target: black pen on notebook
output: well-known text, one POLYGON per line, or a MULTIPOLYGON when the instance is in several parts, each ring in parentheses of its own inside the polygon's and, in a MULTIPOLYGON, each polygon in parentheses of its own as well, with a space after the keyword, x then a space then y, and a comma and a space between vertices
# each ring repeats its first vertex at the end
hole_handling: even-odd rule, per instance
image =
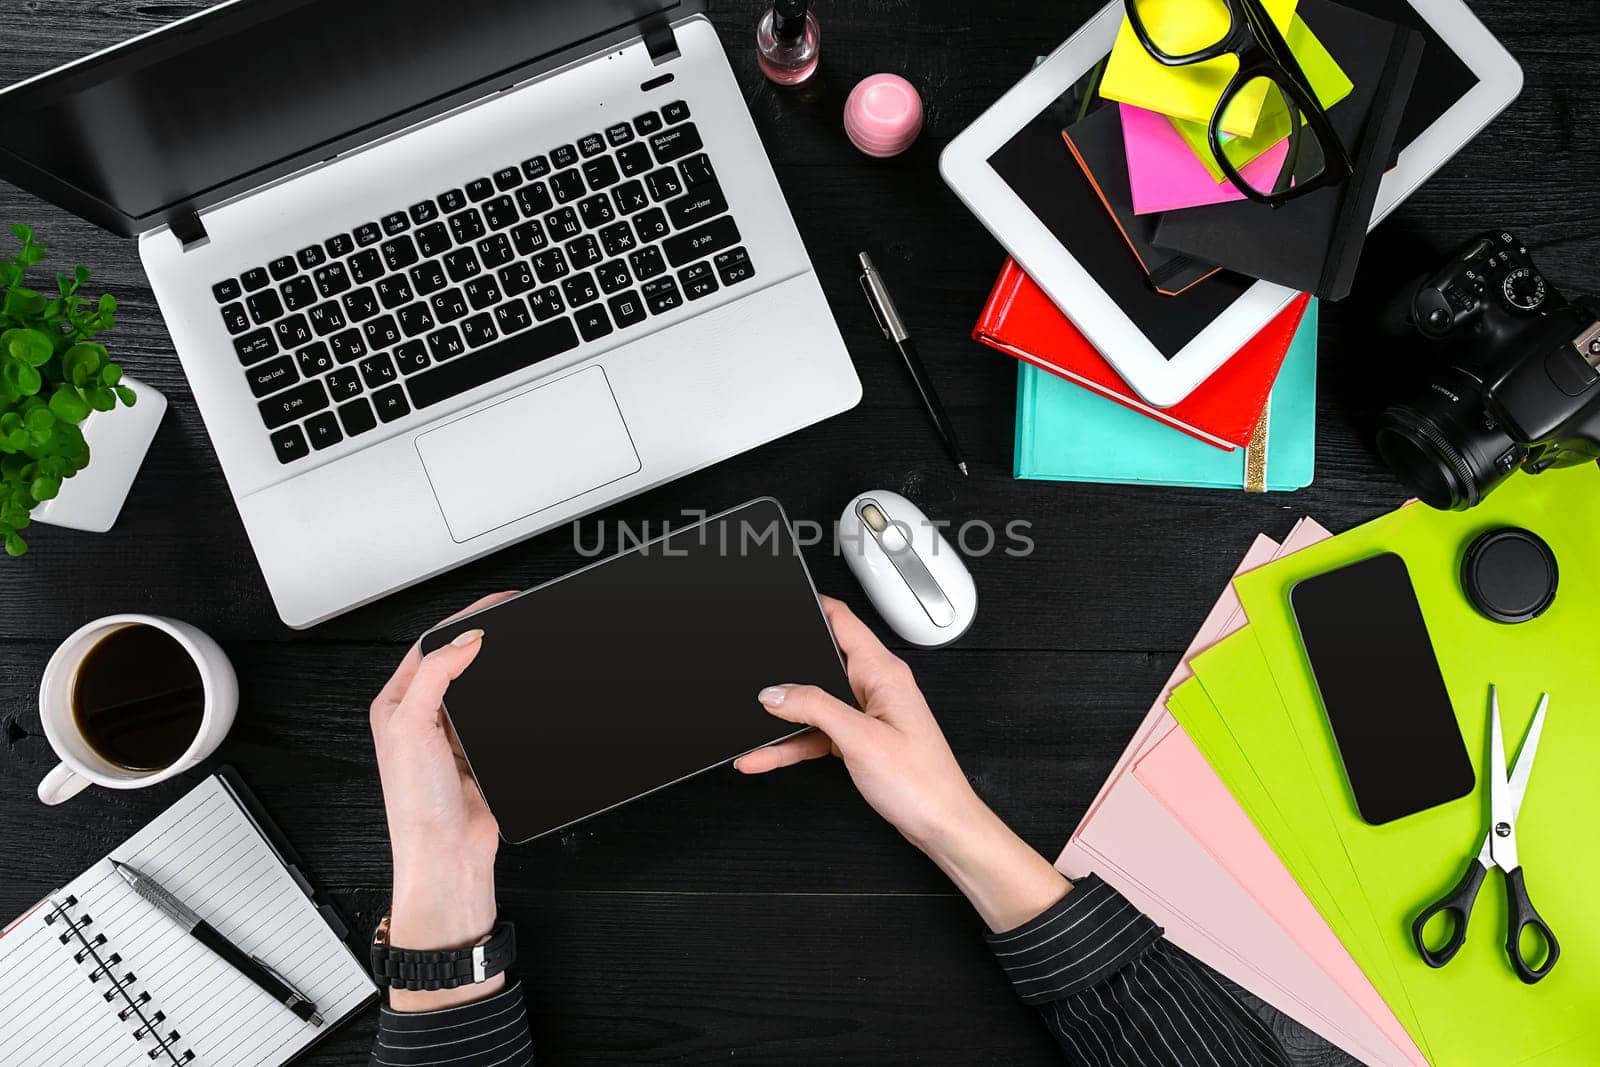
POLYGON ((968 467, 961 455, 954 428, 934 388, 905 324, 891 298, 881 275, 876 269, 867 253, 861 252, 859 258, 863 273, 860 277, 860 283, 876 318, 886 338, 896 345, 911 375, 951 458, 964 476, 968 476, 968 467))
POLYGON ((133 868, 113 859, 111 863, 117 874, 141 897, 153 905, 236 970, 266 992, 300 1019, 318 1027, 323 1026, 323 1020, 312 1001, 264 962, 240 949, 164 888, 133 868))

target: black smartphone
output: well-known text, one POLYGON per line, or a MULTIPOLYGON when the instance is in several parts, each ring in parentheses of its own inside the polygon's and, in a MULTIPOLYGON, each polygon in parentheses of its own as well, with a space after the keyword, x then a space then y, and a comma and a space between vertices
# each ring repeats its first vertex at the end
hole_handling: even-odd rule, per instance
POLYGON ((1467 795, 1475 788, 1474 772, 1407 567, 1402 557, 1388 552, 1296 583, 1289 595, 1294 616, 1358 811, 1368 824, 1383 824, 1467 795))

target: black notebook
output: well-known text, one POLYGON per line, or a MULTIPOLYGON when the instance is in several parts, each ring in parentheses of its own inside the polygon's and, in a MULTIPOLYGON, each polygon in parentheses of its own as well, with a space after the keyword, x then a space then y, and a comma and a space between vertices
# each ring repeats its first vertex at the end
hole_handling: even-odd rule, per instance
POLYGON ((113 872, 108 856, 14 922, 0 936, 0 1061, 8 1065, 119 1065, 157 1067, 283 1064, 300 1054, 378 996, 376 986, 344 941, 346 929, 331 909, 319 902, 273 826, 235 777, 227 772, 207 779, 111 854, 160 882, 234 943, 281 973, 312 999, 327 1022, 318 1029, 296 1017, 142 898, 113 872))
POLYGON ((1152 241, 1157 247, 1331 300, 1340 300, 1350 293, 1384 173, 1394 155, 1397 137, 1422 57, 1425 39, 1415 32, 1329 0, 1302 0, 1297 11, 1328 48, 1353 83, 1353 93, 1328 111, 1332 123, 1351 155, 1355 172, 1346 183, 1302 196, 1274 209, 1249 201, 1192 208, 1163 214, 1152 241))

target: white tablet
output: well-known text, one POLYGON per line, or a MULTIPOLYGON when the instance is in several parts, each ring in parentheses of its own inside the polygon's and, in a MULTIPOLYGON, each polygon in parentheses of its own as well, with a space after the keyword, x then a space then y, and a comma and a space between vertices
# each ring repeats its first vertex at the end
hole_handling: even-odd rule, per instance
MULTIPOLYGON (((1165 408, 1181 401, 1283 309, 1296 294, 1283 287, 1222 272, 1175 297, 1154 293, 1059 138, 1075 115, 1065 110, 1073 91, 1110 52, 1125 12, 1123 0, 1112 0, 1100 12, 949 144, 940 158, 945 181, 1124 378, 1150 404, 1165 408)), ((1516 98, 1523 84, 1520 66, 1460 0, 1338 0, 1345 5, 1419 30, 1427 44, 1400 130, 1398 163, 1381 182, 1371 225, 1379 223, 1516 98)))

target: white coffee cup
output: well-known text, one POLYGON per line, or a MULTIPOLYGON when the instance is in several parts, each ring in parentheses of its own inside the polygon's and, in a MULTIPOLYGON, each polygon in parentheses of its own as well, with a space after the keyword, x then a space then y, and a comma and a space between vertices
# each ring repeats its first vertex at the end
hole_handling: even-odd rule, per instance
POLYGON ((236 674, 223 651, 210 637, 189 624, 158 616, 126 614, 105 617, 83 626, 63 642, 47 663, 40 689, 40 712, 45 735, 61 762, 38 784, 38 798, 48 806, 62 803, 92 784, 114 789, 137 789, 160 783, 195 766, 215 752, 233 724, 239 700, 236 674), (114 764, 99 755, 84 738, 73 709, 73 693, 78 670, 90 650, 111 632, 134 624, 152 627, 167 633, 189 653, 199 671, 205 699, 201 725, 187 750, 169 766, 151 772, 134 771, 114 764))

